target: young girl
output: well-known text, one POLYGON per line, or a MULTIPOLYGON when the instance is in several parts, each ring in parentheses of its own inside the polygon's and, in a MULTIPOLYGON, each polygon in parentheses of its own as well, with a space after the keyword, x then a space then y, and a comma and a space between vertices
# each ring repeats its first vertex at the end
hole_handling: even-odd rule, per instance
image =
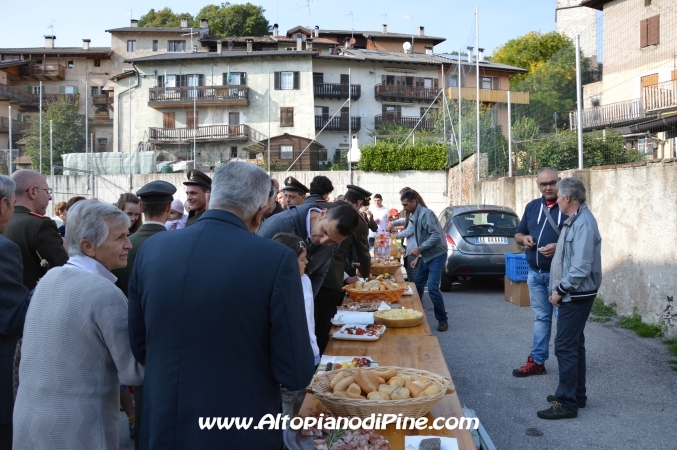
MULTIPOLYGON (((311 346, 315 360, 315 365, 318 365, 320 361, 320 354, 315 333, 314 310, 313 294, 310 279, 304 274, 306 266, 308 262, 306 256, 306 244, 295 235, 288 233, 278 233, 272 239, 292 249, 296 253, 299 266, 303 288, 305 307, 311 346)), ((298 414, 305 395, 305 390, 293 391, 289 391, 285 388, 281 387, 282 400, 283 404, 283 414, 292 417, 298 414)))
POLYGON ((131 225, 129 229, 129 234, 131 235, 137 231, 143 223, 139 206, 140 200, 137 196, 131 193, 122 193, 115 205, 121 210, 127 214, 130 219, 131 225))

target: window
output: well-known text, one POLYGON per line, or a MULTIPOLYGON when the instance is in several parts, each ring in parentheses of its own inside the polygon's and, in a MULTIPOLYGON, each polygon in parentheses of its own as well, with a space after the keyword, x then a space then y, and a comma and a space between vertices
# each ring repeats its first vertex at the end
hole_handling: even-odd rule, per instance
POLYGON ((60 93, 63 94, 76 94, 78 93, 77 88, 77 86, 61 86, 60 89, 60 93))
POLYGON ((39 95, 40 93, 40 86, 30 86, 28 91, 34 94, 39 95))
POLYGON ((185 52, 186 50, 186 41, 184 40, 169 40, 168 43, 168 52, 185 52))
POLYGON ((274 72, 274 90, 290 90, 294 89, 298 90, 300 87, 300 72, 296 71, 297 72, 274 72))
POLYGON ((99 87, 97 86, 92 86, 91 89, 91 95, 98 95, 99 93, 99 87))
POLYGON ((192 112, 194 111, 186 111, 186 128, 198 128, 199 120, 199 111, 195 111, 195 113, 192 112))
POLYGON ((433 53, 433 47, 427 46, 425 46, 425 53, 428 55, 432 55, 433 53))
POLYGON ((101 60, 99 59, 95 59, 93 64, 95 68, 96 67, 100 67, 101 65, 101 60))
POLYGON ((494 89, 498 89, 498 77, 494 77, 484 76, 480 78, 481 88, 482 89, 487 89, 489 90, 494 89))
POLYGON ((325 106, 315 106, 314 109, 316 118, 317 117, 321 117, 324 121, 328 120, 329 112, 329 108, 325 106))
POLYGON ((401 105, 382 105, 382 111, 383 121, 398 121, 401 116, 401 105))
POLYGON ((291 145, 281 145, 280 148, 280 158, 287 159, 293 158, 293 146, 291 145))
POLYGON ((158 50, 158 40, 153 40, 152 43, 152 50, 153 52, 157 52, 158 50))
POLYGON ((74 61, 72 60, 68 60, 67 63, 67 68, 69 69, 73 69, 74 67, 74 61))
POLYGON ((157 76, 157 87, 167 87, 198 86, 204 86, 204 75, 200 74, 187 74, 183 75, 177 75, 157 76))
POLYGON ((223 76, 223 85, 246 85, 246 72, 230 72, 230 74, 224 73, 223 76))
POLYGON ((323 77, 323 73, 313 73, 313 84, 323 84, 324 82, 323 77))
POLYGON ((238 147, 236 146, 231 146, 230 151, 230 157, 233 158, 237 158, 238 156, 238 147))
POLYGON ((294 107, 280 107, 280 127, 293 127, 294 125, 293 115, 294 111, 294 107))
POLYGON ((163 127, 166 128, 175 128, 175 112, 167 112, 163 113, 163 127))
POLYGON ((652 0, 645 0, 645 6, 651 6, 652 2, 652 0))
POLYGON ((97 151, 100 152, 105 152, 107 151, 107 147, 108 139, 106 138, 97 138, 97 145, 98 143, 97 151))
POLYGON ((135 52, 136 50, 136 40, 128 40, 127 43, 127 52, 135 52))
POLYGON ((349 78, 350 78, 348 74, 341 74, 340 77, 340 84, 344 85, 348 85, 349 83, 349 78))
POLYGON ((661 16, 657 15, 640 21, 640 48, 644 48, 648 46, 654 45, 658 45, 660 40, 660 17, 661 16))
POLYGON ((450 76, 449 82, 449 86, 452 87, 458 87, 458 74, 454 74, 450 76))
POLYGON ((240 113, 238 112, 229 112, 228 115, 228 121, 229 125, 237 125, 241 123, 240 120, 240 113))

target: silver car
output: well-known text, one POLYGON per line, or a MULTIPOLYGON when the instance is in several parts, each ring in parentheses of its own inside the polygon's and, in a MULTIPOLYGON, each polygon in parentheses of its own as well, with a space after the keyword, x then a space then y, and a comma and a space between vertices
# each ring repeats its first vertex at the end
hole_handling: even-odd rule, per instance
POLYGON ((465 280, 473 278, 496 277, 501 277, 505 275, 505 253, 520 253, 524 251, 522 246, 516 243, 514 236, 520 220, 511 208, 493 205, 468 205, 448 207, 438 216, 447 241, 448 251, 448 256, 440 287, 441 291, 450 291, 453 280, 465 280))

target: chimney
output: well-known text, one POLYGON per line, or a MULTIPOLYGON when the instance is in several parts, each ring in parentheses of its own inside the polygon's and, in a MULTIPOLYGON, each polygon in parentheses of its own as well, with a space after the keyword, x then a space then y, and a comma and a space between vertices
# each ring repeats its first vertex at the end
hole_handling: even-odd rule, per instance
POLYGON ((130 22, 130 27, 136 28, 137 26, 138 28, 138 20, 134 19, 131 19, 130 22))
POLYGON ((47 36, 48 35, 44 36, 45 40, 45 48, 54 48, 54 42, 56 38, 56 36, 51 35, 47 36))
POLYGON ((387 34, 387 24, 382 24, 382 34, 387 34))
POLYGON ((347 155, 347 160, 351 163, 355 163, 359 162, 361 155, 361 151, 358 144, 359 144, 358 140, 359 140, 358 134, 352 134, 351 147, 347 155))
POLYGON ((311 38, 307 38, 306 41, 306 50, 311 51, 312 49, 312 45, 313 39, 311 38))
POLYGON ((208 19, 204 18, 200 18, 200 27, 201 29, 205 29, 208 28, 208 19))
POLYGON ((300 34, 296 36, 296 49, 297 51, 301 51, 302 49, 302 37, 300 34))
POLYGON ((89 50, 90 46, 91 39, 83 39, 83 50, 89 50))
POLYGON ((277 23, 273 25, 273 36, 277 37, 278 35, 278 25, 277 23))
POLYGON ((218 54, 222 54, 222 40, 218 40, 217 43, 217 52, 218 54))
POLYGON ((253 51, 253 39, 246 39, 247 53, 252 53, 253 51))
POLYGON ((473 62, 473 53, 474 47, 469 47, 471 46, 467 47, 467 52, 468 56, 467 56, 469 64, 473 62))
POLYGON ((484 61, 484 48, 478 48, 478 60, 480 61, 484 61))
POLYGON ((186 18, 182 18, 180 24, 181 22, 181 28, 188 28, 188 19, 186 18))
POLYGON ((314 28, 314 37, 317 38, 319 37, 319 26, 316 25, 314 28))
POLYGON ((424 28, 423 26, 419 26, 419 36, 425 36, 424 28))

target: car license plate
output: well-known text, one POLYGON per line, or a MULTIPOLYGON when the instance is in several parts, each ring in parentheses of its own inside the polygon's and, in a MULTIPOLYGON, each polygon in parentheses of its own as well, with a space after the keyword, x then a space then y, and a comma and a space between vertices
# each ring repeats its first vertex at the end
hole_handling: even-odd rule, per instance
POLYGON ((506 237, 492 236, 484 236, 480 237, 475 237, 475 244, 507 244, 508 242, 508 238, 506 237))

